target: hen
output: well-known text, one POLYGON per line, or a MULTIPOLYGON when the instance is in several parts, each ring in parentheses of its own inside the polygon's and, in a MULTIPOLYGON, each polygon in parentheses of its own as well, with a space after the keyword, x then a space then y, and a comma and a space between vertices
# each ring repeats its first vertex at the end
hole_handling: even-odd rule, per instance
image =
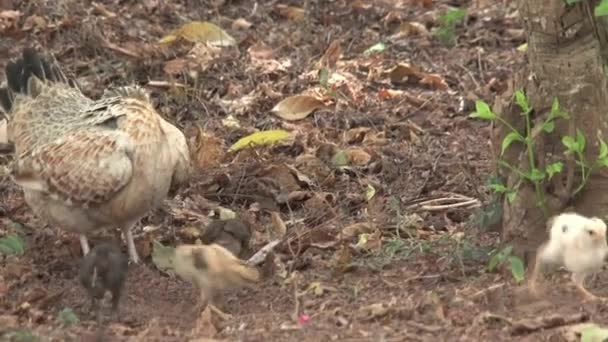
POLYGON ((93 100, 83 95, 74 81, 67 78, 54 60, 42 57, 33 48, 25 48, 20 59, 6 66, 7 87, 0 90, 0 99, 9 120, 8 136, 15 148, 15 160, 10 171, 13 181, 23 188, 25 200, 37 216, 62 229, 79 234, 83 254, 90 252, 86 233, 107 228, 121 228, 125 236, 130 260, 135 263, 139 262, 131 230, 135 223, 163 201, 172 186, 186 182, 190 174, 189 152, 185 137, 180 130, 162 118, 154 109, 146 91, 136 86, 123 87, 105 91, 101 99, 93 100))

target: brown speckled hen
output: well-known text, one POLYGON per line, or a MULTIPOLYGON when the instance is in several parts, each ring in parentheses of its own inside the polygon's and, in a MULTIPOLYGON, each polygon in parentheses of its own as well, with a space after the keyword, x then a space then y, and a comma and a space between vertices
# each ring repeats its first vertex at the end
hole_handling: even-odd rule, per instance
POLYGON ((25 200, 35 213, 53 225, 80 235, 83 254, 87 254, 89 250, 86 234, 101 229, 118 227, 125 233, 130 261, 137 263, 139 259, 135 247, 131 230, 135 223, 163 201, 172 185, 185 182, 189 177, 190 161, 186 139, 180 130, 162 118, 153 107, 146 91, 136 86, 123 87, 105 92, 101 99, 95 100, 86 97, 72 80, 68 80, 55 61, 41 56, 35 49, 25 48, 21 58, 6 66, 7 88, 0 90, 0 100, 9 118, 8 135, 15 148, 15 159, 11 172, 13 180, 23 188, 25 200))

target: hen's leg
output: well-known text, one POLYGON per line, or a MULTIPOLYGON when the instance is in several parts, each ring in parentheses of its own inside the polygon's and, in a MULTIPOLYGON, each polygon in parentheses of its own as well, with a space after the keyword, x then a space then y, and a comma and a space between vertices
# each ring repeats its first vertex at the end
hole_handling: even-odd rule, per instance
POLYGON ((80 234, 79 237, 80 242, 82 251, 83 252, 83 256, 88 254, 90 250, 90 249, 87 238, 86 237, 84 234, 80 234))
POLYGON ((137 253, 134 242, 132 231, 132 229, 134 225, 129 225, 122 229, 126 240, 128 251, 130 261, 136 264, 138 264, 140 260, 137 253))

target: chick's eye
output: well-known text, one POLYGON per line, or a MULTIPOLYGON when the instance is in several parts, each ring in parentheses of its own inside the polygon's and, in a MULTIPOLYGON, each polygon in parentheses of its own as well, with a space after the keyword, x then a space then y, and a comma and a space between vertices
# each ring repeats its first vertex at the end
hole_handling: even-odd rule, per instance
POLYGON ((588 234, 591 236, 595 235, 594 234, 594 232, 592 231, 588 231, 588 234))

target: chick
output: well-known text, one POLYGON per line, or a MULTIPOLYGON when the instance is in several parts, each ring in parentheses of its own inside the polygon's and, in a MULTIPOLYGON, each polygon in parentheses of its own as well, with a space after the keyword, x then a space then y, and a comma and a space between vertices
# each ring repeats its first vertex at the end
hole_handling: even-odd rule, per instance
POLYGON ((213 220, 204 230, 201 237, 202 244, 211 244, 216 243, 229 250, 233 254, 238 257, 244 249, 246 249, 249 243, 251 236, 250 230, 245 223, 238 219, 229 219, 227 220, 213 220))
POLYGON ((81 283, 86 289, 91 299, 91 309, 97 308, 97 300, 102 299, 108 290, 112 295, 112 310, 117 311, 122 289, 128 268, 128 259, 115 244, 103 243, 94 247, 82 260, 79 275, 79 279, 81 283))
MULTIPOLYGON (((213 295, 219 295, 221 290, 239 287, 259 280, 260 276, 258 270, 254 267, 248 265, 243 261, 238 258, 225 248, 217 244, 209 245, 181 245, 176 248, 173 263, 175 273, 183 279, 192 283, 201 290, 201 297, 203 304, 209 300, 213 295)), ((209 304, 211 310, 224 318, 230 316, 217 309, 213 304, 209 304)))
POLYGON ((600 270, 608 253, 608 245, 606 241, 606 225, 601 219, 594 217, 588 218, 575 213, 564 213, 549 220, 550 234, 549 240, 542 244, 538 250, 534 269, 530 278, 529 288, 532 293, 537 294, 537 277, 542 273, 545 266, 562 266, 572 273, 572 280, 577 288, 584 296, 586 300, 604 300, 604 298, 597 297, 584 288, 584 281, 587 275, 592 274, 600 270))

